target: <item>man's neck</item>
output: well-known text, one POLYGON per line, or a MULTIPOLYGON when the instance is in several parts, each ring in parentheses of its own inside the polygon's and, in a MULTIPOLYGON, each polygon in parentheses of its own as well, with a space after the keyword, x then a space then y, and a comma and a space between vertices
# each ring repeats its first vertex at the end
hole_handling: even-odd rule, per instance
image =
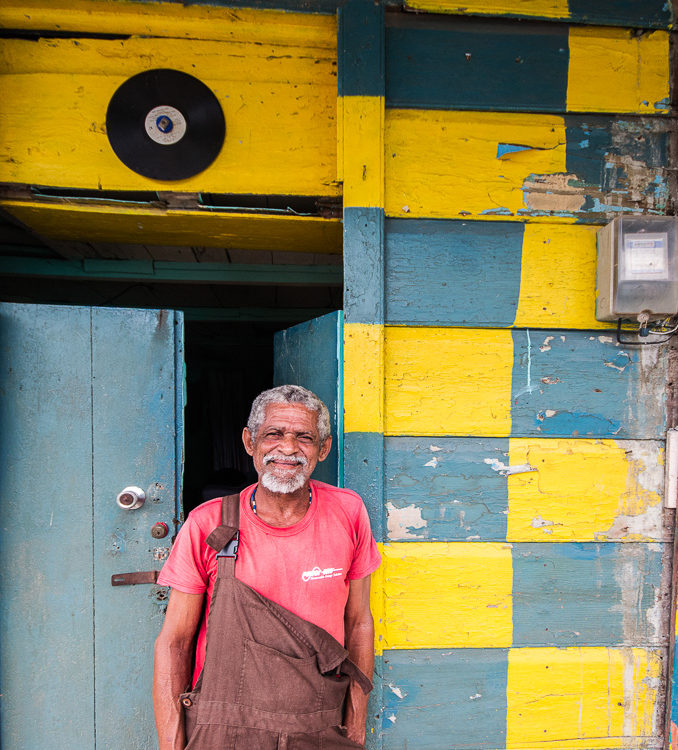
POLYGON ((310 503, 310 491, 308 481, 303 487, 292 493, 274 493, 264 487, 261 483, 257 484, 255 491, 256 515, 267 524, 278 527, 288 527, 300 522, 308 510, 310 503))

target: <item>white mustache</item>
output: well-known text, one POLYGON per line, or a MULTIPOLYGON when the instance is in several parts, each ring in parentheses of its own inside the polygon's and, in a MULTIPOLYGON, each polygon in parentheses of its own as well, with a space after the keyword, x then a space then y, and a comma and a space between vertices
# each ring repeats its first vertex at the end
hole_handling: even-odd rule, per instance
POLYGON ((287 456, 280 454, 270 453, 263 456, 263 460, 264 466, 273 461, 281 461, 289 463, 294 463, 299 464, 303 466, 307 466, 307 459, 303 456, 287 456))

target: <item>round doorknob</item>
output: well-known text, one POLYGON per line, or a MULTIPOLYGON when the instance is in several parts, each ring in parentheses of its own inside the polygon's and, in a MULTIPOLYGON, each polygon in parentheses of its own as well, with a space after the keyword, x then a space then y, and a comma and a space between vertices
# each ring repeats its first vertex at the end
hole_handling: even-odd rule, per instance
POLYGON ((144 504, 146 498, 145 493, 141 488, 134 486, 129 486, 125 488, 117 495, 116 502, 119 507, 125 510, 131 510, 139 508, 144 504))

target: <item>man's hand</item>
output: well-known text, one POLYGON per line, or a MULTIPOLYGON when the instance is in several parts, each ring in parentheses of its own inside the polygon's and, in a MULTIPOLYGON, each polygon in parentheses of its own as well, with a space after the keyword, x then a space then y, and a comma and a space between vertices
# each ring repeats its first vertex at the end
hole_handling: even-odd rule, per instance
MULTIPOLYGON (((345 613, 345 643, 351 659, 371 680, 374 666, 374 624, 370 608, 370 576, 349 582, 349 593, 345 613)), ((364 694, 360 686, 352 681, 350 684, 345 707, 344 720, 348 738, 362 745, 365 741, 368 695, 364 694)))
POLYGON ((159 750, 183 750, 186 745, 183 717, 179 696, 191 683, 191 668, 193 661, 194 637, 202 612, 204 594, 188 594, 172 589, 163 627, 155 643, 155 656, 153 680, 153 702, 159 742, 159 750))

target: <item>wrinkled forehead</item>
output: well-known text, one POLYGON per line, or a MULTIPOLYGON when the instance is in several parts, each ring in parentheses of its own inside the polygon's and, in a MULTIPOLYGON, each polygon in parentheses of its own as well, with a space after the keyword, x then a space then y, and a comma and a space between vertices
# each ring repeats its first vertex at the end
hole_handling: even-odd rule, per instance
POLYGON ((267 405, 265 409, 264 420, 260 429, 264 429, 272 427, 289 430, 295 432, 312 432, 317 436, 319 432, 319 425, 320 413, 301 404, 284 402, 275 402, 267 405))

